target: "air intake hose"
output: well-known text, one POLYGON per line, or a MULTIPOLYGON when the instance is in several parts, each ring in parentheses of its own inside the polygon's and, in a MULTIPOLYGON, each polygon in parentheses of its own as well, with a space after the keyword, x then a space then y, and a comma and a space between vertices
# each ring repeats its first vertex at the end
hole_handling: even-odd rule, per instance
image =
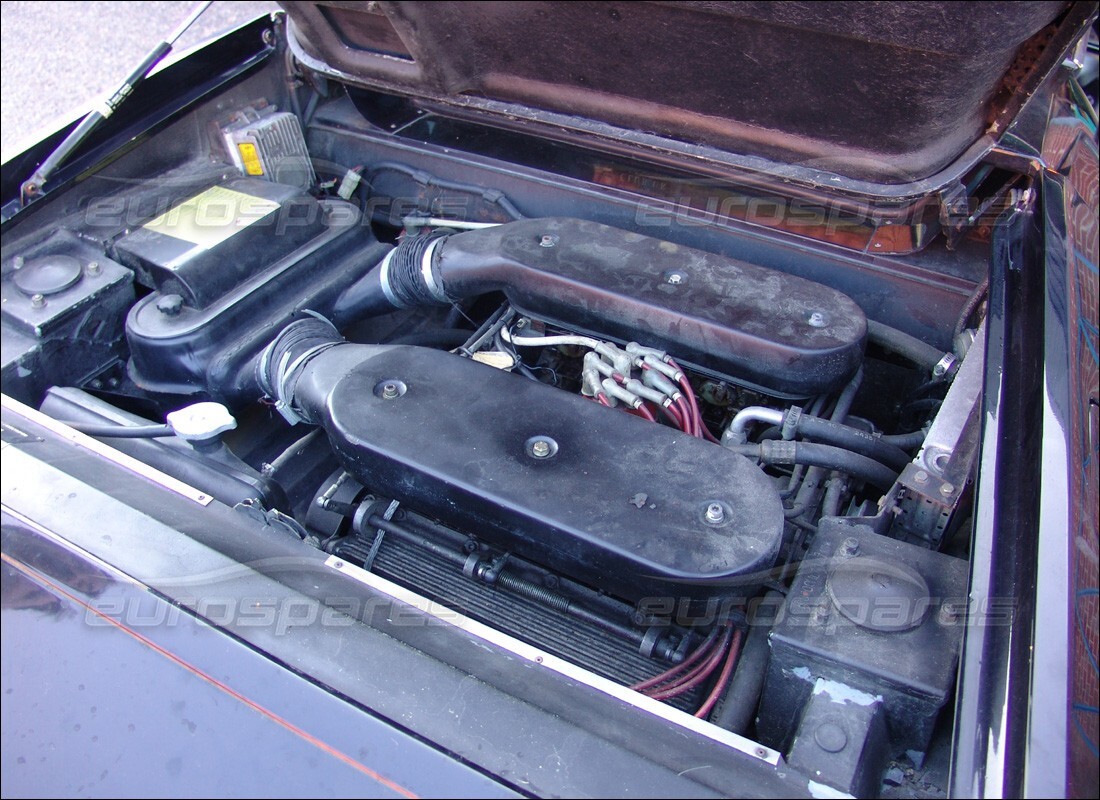
POLYGON ((530 219, 456 234, 406 238, 376 268, 345 290, 336 303, 333 321, 341 327, 354 319, 416 306, 441 305, 495 291, 503 292, 518 311, 569 329, 588 331, 625 342, 636 340, 676 354, 678 359, 780 397, 802 398, 841 388, 860 365, 867 327, 864 313, 850 298, 830 288, 791 275, 592 222, 565 218, 530 219))

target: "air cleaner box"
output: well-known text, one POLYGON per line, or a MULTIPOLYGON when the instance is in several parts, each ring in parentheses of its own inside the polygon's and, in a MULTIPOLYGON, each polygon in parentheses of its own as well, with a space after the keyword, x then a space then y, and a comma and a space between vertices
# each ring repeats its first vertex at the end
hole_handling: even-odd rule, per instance
POLYGON ((798 727, 799 717, 819 678, 882 698, 893 750, 924 752, 940 710, 955 685, 957 661, 966 614, 967 562, 876 534, 868 528, 825 520, 802 564, 770 638, 771 653, 757 729, 763 742, 783 750, 798 727))
POLYGON ((180 295, 185 306, 201 310, 278 261, 281 257, 321 235, 325 229, 323 208, 312 196, 300 188, 253 178, 240 178, 210 188, 188 198, 114 242, 115 259, 136 271, 139 282, 166 295, 180 295))

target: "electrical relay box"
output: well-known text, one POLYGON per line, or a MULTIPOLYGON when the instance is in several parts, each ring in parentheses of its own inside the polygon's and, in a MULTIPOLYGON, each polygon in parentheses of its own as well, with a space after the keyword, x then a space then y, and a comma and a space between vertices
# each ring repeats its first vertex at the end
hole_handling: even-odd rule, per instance
POLYGON ((315 183, 316 179, 298 117, 291 112, 279 112, 273 105, 247 106, 235 112, 232 119, 220 127, 219 131, 228 154, 236 167, 243 175, 307 189, 315 183))

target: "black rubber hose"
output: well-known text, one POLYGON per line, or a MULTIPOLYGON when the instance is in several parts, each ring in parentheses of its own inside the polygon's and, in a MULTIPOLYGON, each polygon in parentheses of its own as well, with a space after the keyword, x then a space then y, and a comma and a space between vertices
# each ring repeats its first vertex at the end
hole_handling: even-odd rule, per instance
POLYGON ((953 334, 956 338, 965 330, 970 319, 987 295, 989 287, 989 279, 987 275, 967 300, 961 312, 954 328, 953 334))
POLYGON ((506 302, 484 321, 473 334, 469 335, 467 341, 462 345, 462 349, 470 356, 479 349, 483 343, 494 336, 501 325, 506 324, 514 313, 506 302))
POLYGON ((486 201, 497 205, 509 215, 512 219, 517 220, 526 218, 510 200, 501 191, 480 186, 440 178, 427 172, 408 165, 397 162, 378 162, 369 167, 368 174, 372 174, 383 171, 391 171, 406 175, 422 185, 431 186, 447 190, 477 195, 486 201))
MULTIPOLYGON (((830 415, 829 419, 837 423, 845 423, 863 379, 863 368, 861 364, 841 393, 834 408, 830 415)), ((811 411, 811 415, 817 416, 819 415, 811 411)))
POLYGON ((840 447, 873 459, 892 468, 899 473, 911 459, 901 448, 870 433, 831 421, 804 414, 799 417, 795 426, 797 433, 809 439, 840 447))
POLYGON ((802 464, 845 472, 885 491, 894 484, 898 473, 868 457, 841 448, 823 444, 795 441, 766 441, 756 445, 749 444, 731 446, 730 449, 747 456, 756 458, 766 464, 779 465, 789 465, 802 464))
POLYGON ((744 644, 732 679, 724 694, 720 705, 711 718, 714 724, 738 734, 744 734, 753 722, 765 679, 770 651, 768 637, 774 617, 782 601, 782 595, 775 591, 769 591, 753 611, 749 632, 744 644))
POLYGON ((869 340, 890 351, 902 356, 917 365, 930 371, 944 357, 944 352, 902 331, 872 320, 867 319, 867 328, 869 340))
POLYGON ((909 450, 923 444, 927 436, 926 430, 919 430, 911 433, 891 435, 883 435, 879 437, 882 441, 887 442, 895 446, 904 450, 909 450))
POLYGON ((838 472, 834 471, 830 476, 826 484, 826 489, 822 504, 821 517, 834 517, 838 515, 843 493, 846 486, 846 481, 838 472))
POLYGON ((160 425, 144 425, 138 426, 116 425, 100 425, 75 422, 66 422, 66 424, 78 431, 87 435, 99 438, 153 438, 174 436, 174 432, 171 426, 166 424, 160 425))
POLYGON ((472 332, 467 330, 452 328, 421 331, 407 334, 390 339, 386 343, 418 346, 449 350, 464 345, 472 332))

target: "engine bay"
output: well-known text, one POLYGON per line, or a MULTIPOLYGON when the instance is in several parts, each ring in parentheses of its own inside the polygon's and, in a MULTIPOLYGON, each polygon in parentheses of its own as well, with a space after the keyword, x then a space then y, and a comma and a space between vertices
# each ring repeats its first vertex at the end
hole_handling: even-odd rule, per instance
POLYGON ((927 785, 943 785, 932 754, 949 740, 952 696, 966 610, 968 541, 984 361, 984 248, 915 256, 903 278, 866 254, 812 242, 765 261, 720 232, 630 224, 590 198, 571 215, 538 180, 512 198, 484 169, 461 181, 429 172, 407 141, 381 146, 352 125, 355 104, 339 97, 308 119, 238 91, 236 108, 205 110, 203 170, 190 164, 184 178, 118 190, 130 217, 96 225, 70 215, 3 244, 4 393, 267 524, 272 536, 290 537, 387 579, 649 698, 782 753, 791 766, 853 795, 911 791, 915 784, 882 776, 929 767, 927 785), (890 316, 911 284, 931 283, 940 259, 954 264, 941 305, 925 308, 923 340, 890 316))

